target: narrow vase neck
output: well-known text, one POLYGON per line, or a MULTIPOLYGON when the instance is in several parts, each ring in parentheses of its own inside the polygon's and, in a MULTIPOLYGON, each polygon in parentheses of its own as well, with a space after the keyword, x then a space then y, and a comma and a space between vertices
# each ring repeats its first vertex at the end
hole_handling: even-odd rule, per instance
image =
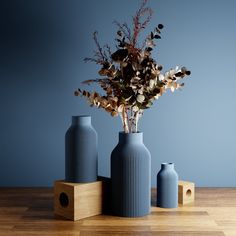
POLYGON ((119 143, 143 143, 143 133, 139 132, 140 133, 131 133, 119 132, 119 143))
POLYGON ((72 125, 91 125, 91 116, 72 116, 72 125))
POLYGON ((161 165, 161 169, 169 170, 173 170, 174 168, 174 163, 162 163, 161 165))

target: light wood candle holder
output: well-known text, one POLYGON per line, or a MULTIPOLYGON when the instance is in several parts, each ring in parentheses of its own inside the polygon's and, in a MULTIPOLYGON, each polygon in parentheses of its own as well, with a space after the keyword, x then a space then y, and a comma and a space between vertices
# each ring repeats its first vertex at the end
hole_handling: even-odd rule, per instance
POLYGON ((90 183, 70 183, 62 181, 54 181, 54 211, 56 215, 59 215, 74 221, 88 217, 98 215, 102 213, 103 203, 103 190, 104 186, 103 181, 98 181, 90 183))
POLYGON ((195 184, 191 182, 183 181, 179 181, 178 184, 178 203, 181 204, 187 204, 193 202, 194 202, 195 194, 195 184))

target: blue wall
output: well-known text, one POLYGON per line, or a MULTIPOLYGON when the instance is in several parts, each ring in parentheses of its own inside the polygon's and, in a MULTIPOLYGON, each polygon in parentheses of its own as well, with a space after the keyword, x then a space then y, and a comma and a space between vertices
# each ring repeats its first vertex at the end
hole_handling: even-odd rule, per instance
MULTIPOLYGON (((73 92, 83 80, 96 78, 97 65, 83 63, 83 58, 91 55, 94 45, 90 34, 98 29, 101 43, 113 43, 116 30, 111 21, 128 21, 139 5, 138 0, 99 0, 77 0, 9 1, 0 1, 0 148, 0 186, 50 186, 54 180, 64 178, 64 134, 70 123, 70 116, 80 114, 92 114, 93 124, 99 135, 99 174, 109 176, 110 153, 117 142, 121 123, 119 118, 113 118, 102 111, 89 107, 85 101, 73 96, 73 92)), ((159 43, 156 57, 166 70, 175 65, 186 65, 192 72, 192 76, 186 83, 184 90, 166 94, 150 109, 144 112, 140 128, 144 133, 145 143, 152 155, 152 185, 155 186, 155 177, 162 161, 174 162, 181 178, 193 181, 199 186, 236 186, 236 144, 236 111, 235 107, 236 93, 235 57, 236 53, 236 13, 236 0, 224 0, 192 1, 186 0, 150 0, 150 6, 155 10, 150 30, 159 23, 164 23, 163 38, 159 43)))

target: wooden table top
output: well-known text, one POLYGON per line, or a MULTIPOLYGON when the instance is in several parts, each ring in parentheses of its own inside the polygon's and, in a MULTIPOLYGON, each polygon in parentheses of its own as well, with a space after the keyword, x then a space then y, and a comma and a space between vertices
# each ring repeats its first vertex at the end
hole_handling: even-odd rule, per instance
MULTIPOLYGON (((33 235, 65 235, 70 236, 74 235, 85 236, 117 235, 152 236, 168 236, 185 235, 212 236, 236 236, 236 188, 196 188, 196 198, 195 202, 184 206, 180 206, 176 209, 162 209, 153 206, 151 214, 147 216, 139 218, 124 218, 112 216, 102 215, 92 217, 75 222, 64 219, 58 216, 54 216, 53 209, 53 192, 51 188, 0 188, 0 235, 16 236, 33 235)), ((155 199, 155 191, 153 191, 153 199, 155 199)))

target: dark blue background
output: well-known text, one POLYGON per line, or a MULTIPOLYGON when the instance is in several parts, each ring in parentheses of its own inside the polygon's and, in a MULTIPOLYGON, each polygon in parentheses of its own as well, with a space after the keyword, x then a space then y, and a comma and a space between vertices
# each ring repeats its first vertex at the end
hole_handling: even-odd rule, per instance
MULTIPOLYGON (((41 1, 23 0, 1 0, 0 5, 0 186, 51 186, 54 180, 64 178, 64 135, 70 124, 71 115, 91 114, 94 126, 99 134, 99 174, 109 176, 110 153, 118 141, 118 132, 122 128, 119 118, 113 118, 101 110, 90 108, 84 100, 74 97, 73 93, 83 80, 97 78, 97 66, 93 64, 85 64, 82 58, 92 55, 93 48, 92 31, 98 30, 101 43, 114 45, 114 40, 116 29, 112 22, 114 20, 130 22, 130 16, 134 14, 139 5, 138 0, 85 0, 45 0, 41 1)), ((144 132, 144 140, 152 155, 152 185, 155 186, 155 177, 160 167, 161 162, 174 162, 181 179, 194 181, 199 186, 236 186, 236 147, 235 143, 236 129, 236 110, 235 106, 236 94, 235 58, 236 52, 236 13, 236 0, 201 0, 197 1, 181 0, 149 0, 154 12, 153 18, 147 33, 159 23, 164 23, 163 37, 157 46, 154 56, 166 70, 177 65, 186 65, 192 72, 192 77, 187 80, 184 90, 163 95, 152 108, 146 111, 141 121, 140 130, 144 132)))

